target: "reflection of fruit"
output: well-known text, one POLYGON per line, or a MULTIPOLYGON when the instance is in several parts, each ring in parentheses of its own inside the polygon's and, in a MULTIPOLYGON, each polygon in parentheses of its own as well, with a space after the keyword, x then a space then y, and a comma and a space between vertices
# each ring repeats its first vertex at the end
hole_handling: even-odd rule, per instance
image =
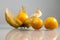
POLYGON ((48 17, 44 22, 44 25, 46 29, 54 29, 58 27, 58 20, 57 22, 56 18, 52 17, 48 17))
POLYGON ((5 12, 5 18, 7 22, 8 23, 15 28, 18 28, 21 24, 22 26, 22 22, 18 19, 17 20, 17 16, 16 18, 12 13, 8 11, 8 7, 5 12))
POLYGON ((55 30, 47 30, 49 31, 45 31, 44 34, 44 39, 47 40, 57 40, 58 36, 58 32, 55 30))
POLYGON ((36 31, 32 31, 31 34, 31 40, 43 40, 43 32, 42 31, 34 30, 36 31))
POLYGON ((42 27, 43 23, 43 21, 39 18, 33 18, 31 24, 33 28, 38 30, 39 29, 42 27))
POLYGON ((14 29, 9 32, 8 33, 6 36, 6 40, 29 40, 30 34, 29 36, 29 32, 20 30, 18 29, 14 29))
POLYGON ((19 30, 15 29, 14 29, 10 31, 9 31, 7 35, 6 36, 6 40, 15 40, 16 37, 20 34, 21 34, 19 30), (17 34, 18 34, 18 35, 17 36, 17 34))
POLYGON ((24 7, 22 5, 22 8, 17 17, 20 19, 18 20, 21 20, 24 24, 25 20, 29 17, 28 16, 26 12, 24 7))

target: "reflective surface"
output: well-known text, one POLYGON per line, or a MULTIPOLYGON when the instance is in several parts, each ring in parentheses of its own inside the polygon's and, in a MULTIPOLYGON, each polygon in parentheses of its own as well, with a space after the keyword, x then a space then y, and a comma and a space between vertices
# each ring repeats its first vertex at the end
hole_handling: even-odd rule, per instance
POLYGON ((59 30, 58 32, 59 29, 55 30, 26 30, 14 29, 0 29, 0 40, 60 40, 59 36, 60 38, 59 34, 59 30))

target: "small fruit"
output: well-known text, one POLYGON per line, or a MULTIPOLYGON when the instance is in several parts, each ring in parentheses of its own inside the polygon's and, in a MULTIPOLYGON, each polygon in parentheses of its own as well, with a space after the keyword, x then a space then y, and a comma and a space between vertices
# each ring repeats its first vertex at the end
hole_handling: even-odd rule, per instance
POLYGON ((24 23, 24 24, 28 29, 31 25, 31 18, 28 18, 24 23))
POLYGON ((58 27, 58 20, 57 22, 56 18, 53 17, 49 17, 45 19, 47 20, 44 21, 44 25, 46 29, 54 29, 58 27))
POLYGON ((41 28, 43 24, 43 21, 39 18, 33 18, 31 24, 33 28, 37 30, 41 28))
POLYGON ((23 24, 28 17, 27 13, 26 12, 24 7, 22 5, 22 8, 17 17, 17 18, 23 22, 23 24))

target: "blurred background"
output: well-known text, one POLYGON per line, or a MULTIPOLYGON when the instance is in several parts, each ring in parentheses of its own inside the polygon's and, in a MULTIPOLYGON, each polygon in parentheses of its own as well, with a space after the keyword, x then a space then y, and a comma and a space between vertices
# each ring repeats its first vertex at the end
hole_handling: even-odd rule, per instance
POLYGON ((13 28, 9 26, 11 25, 7 24, 7 22, 5 20, 5 9, 8 8, 10 8, 8 9, 16 15, 17 15, 20 10, 22 5, 26 7, 26 10, 29 16, 36 11, 37 8, 41 8, 39 9, 41 10, 43 15, 41 17, 44 21, 47 17, 51 16, 56 17, 56 18, 60 24, 60 0, 0 0, 0 29, 5 28, 13 28))

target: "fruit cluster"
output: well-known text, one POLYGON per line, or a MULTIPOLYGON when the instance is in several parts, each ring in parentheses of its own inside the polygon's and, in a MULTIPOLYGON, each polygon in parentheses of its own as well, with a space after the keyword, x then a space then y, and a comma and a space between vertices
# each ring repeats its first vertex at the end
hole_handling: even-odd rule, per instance
POLYGON ((5 14, 5 18, 8 24, 9 23, 12 27, 16 28, 21 27, 27 27, 28 28, 32 26, 34 29, 39 30, 41 27, 42 29, 43 24, 45 24, 44 25, 46 29, 54 29, 58 27, 58 21, 55 19, 57 18, 51 17, 46 18, 45 22, 44 20, 44 23, 43 22, 43 20, 39 17, 43 15, 42 14, 39 8, 38 10, 37 8, 36 12, 29 17, 28 16, 26 11, 24 7, 22 5, 22 7, 17 16, 15 16, 7 9, 9 8, 6 9, 5 14))

